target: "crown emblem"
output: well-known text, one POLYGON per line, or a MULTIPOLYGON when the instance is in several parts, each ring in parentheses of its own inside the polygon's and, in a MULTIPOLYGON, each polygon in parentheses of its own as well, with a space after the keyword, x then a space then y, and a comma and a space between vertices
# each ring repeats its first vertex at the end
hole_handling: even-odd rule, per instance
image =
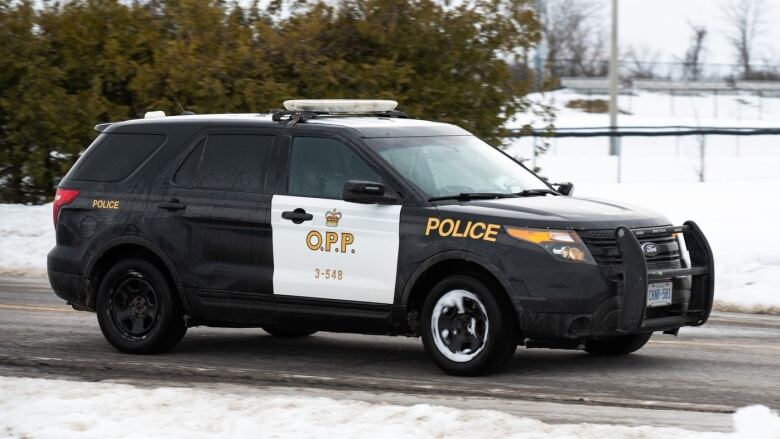
POLYGON ((337 227, 342 216, 342 213, 338 212, 335 208, 325 213, 325 221, 327 226, 332 227, 337 227))

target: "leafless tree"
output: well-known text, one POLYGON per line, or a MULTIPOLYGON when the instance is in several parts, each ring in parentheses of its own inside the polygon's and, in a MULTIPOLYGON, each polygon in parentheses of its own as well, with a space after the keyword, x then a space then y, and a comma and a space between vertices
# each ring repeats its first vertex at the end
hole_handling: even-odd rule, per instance
POLYGON ((543 31, 547 49, 547 62, 552 76, 603 76, 606 72, 603 61, 605 57, 605 32, 601 18, 601 7, 595 0, 547 0, 546 14, 543 21, 543 31))
POLYGON ((741 70, 742 77, 746 79, 750 78, 752 74, 752 63, 757 49, 756 41, 764 31, 766 23, 765 19, 768 8, 766 0, 728 0, 722 5, 724 17, 731 28, 728 38, 735 51, 741 70))
POLYGON ((647 47, 643 46, 638 48, 634 47, 629 47, 622 58, 626 61, 628 73, 632 78, 645 79, 650 79, 658 77, 657 67, 659 66, 659 53, 647 47))
POLYGON ((699 25, 689 22, 692 33, 690 44, 684 56, 683 64, 684 70, 684 75, 686 79, 697 80, 701 78, 702 74, 702 64, 704 52, 704 42, 708 31, 704 25, 699 25))

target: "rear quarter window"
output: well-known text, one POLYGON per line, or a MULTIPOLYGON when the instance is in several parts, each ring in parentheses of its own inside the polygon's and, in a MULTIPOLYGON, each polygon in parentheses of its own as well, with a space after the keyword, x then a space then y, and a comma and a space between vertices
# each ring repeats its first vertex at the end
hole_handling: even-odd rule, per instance
POLYGON ((115 182, 125 179, 134 171, 152 154, 160 147, 167 136, 155 134, 129 134, 119 133, 102 135, 99 141, 88 149, 85 154, 75 165, 68 178, 76 180, 99 181, 115 182))

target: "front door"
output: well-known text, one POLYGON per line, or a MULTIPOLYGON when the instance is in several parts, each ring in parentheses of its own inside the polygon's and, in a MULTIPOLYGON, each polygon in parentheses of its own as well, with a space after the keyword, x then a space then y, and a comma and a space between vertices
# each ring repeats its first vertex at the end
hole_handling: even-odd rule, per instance
POLYGON ((321 137, 293 137, 290 147, 287 195, 274 195, 272 203, 273 255, 274 263, 273 286, 275 296, 289 296, 380 304, 393 304, 398 260, 400 205, 359 204, 341 200, 344 183, 349 180, 382 181, 379 175, 347 145, 334 139, 321 137))

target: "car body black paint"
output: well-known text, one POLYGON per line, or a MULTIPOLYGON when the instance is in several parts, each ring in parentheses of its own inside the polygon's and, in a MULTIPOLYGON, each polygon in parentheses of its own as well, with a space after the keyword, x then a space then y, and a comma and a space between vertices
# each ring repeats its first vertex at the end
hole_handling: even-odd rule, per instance
MULTIPOLYGON (((663 216, 638 208, 598 200, 550 195, 487 200, 426 202, 425 195, 392 169, 362 140, 368 137, 464 135, 464 130, 444 124, 429 126, 350 124, 353 119, 323 119, 290 127, 259 117, 172 117, 110 124, 103 132, 166 135, 166 141, 122 182, 87 182, 65 176, 59 187, 82 191, 74 202, 62 208, 57 229, 57 244, 48 257, 49 275, 55 293, 79 309, 94 308, 94 268, 100 257, 120 245, 138 245, 157 255, 171 275, 192 324, 223 326, 293 326, 310 329, 393 334, 417 333, 410 325, 410 300, 414 284, 433 266, 453 261, 468 262, 491 274, 507 295, 515 311, 523 336, 553 346, 557 340, 615 334, 624 291, 620 273, 612 265, 559 262, 538 246, 507 236, 504 226, 573 230, 611 237, 620 225, 633 229, 671 225, 663 216), (320 136, 336 139, 350 147, 380 175, 387 187, 402 196, 398 260, 394 303, 390 305, 274 296, 270 206, 273 194, 286 195, 290 141, 295 136, 320 136), (263 193, 220 191, 177 186, 172 177, 192 149, 210 133, 273 135, 275 140, 263 193), (425 235, 427 220, 433 217, 501 225, 495 241, 425 235), (120 209, 94 209, 92 199, 119 201, 120 209), (88 217, 91 237, 87 237, 82 226, 88 217), (165 208, 166 203, 183 204, 185 208, 165 208), (573 324, 584 317, 587 325, 573 324)), ((695 323, 710 309, 696 310, 689 316, 683 309, 679 320, 653 329, 664 330, 695 323)), ((690 296, 690 279, 674 279, 680 297, 690 296)))

